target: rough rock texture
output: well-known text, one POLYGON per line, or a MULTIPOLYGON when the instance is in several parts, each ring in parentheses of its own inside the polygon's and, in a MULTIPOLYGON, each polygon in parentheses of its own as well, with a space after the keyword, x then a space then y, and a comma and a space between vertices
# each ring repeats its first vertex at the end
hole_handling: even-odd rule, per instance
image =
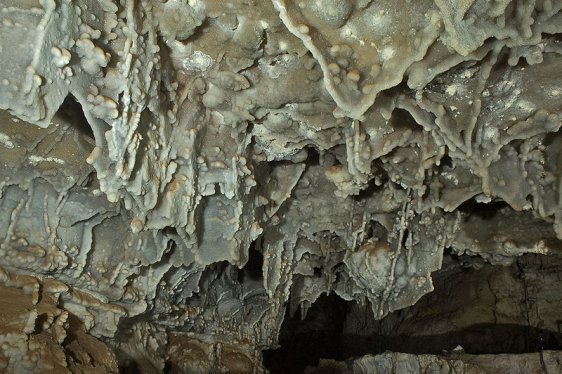
POLYGON ((73 291, 60 293, 64 310, 77 316, 89 334, 106 340, 118 354, 122 367, 136 365, 145 372, 223 369, 262 371, 262 350, 276 347, 286 310, 305 313, 321 295, 332 293, 346 301, 366 304, 375 319, 412 305, 434 288, 431 274, 442 267, 444 251, 506 266, 525 253, 549 255, 559 251, 562 237, 561 161, 562 89, 562 2, 558 0, 479 1, 437 0, 404 1, 184 0, 0 0, 0 264, 12 273, 60 281, 73 291), (191 345, 198 359, 173 361, 191 345), (485 213, 498 205, 502 207, 490 221, 485 213))
POLYGON ((2 307, 0 311, 0 370, 4 372, 25 373, 29 372, 48 373, 118 373, 117 359, 111 349, 95 338, 86 333, 84 326, 78 317, 64 309, 62 295, 74 294, 79 297, 83 295, 57 280, 47 278, 40 281, 33 277, 20 275, 12 275, 0 268, 0 300, 2 307))
POLYGON ((448 264, 434 276, 435 291, 421 298, 417 304, 394 313, 379 321, 374 320, 364 307, 357 305, 348 311, 344 329, 344 339, 342 350, 348 349, 347 356, 387 350, 415 353, 425 353, 452 351, 459 346, 468 353, 477 354, 510 352, 515 353, 532 352, 548 349, 558 349, 562 344, 560 312, 562 305, 562 298, 558 295, 559 275, 562 270, 562 258, 553 256, 525 255, 511 266, 486 266, 470 264, 471 260, 464 259, 461 266, 448 264))
POLYGON ((341 362, 330 360, 322 360, 317 368, 307 368, 306 373, 351 373, 356 374, 379 373, 383 374, 404 373, 420 374, 424 373, 447 374, 509 374, 538 373, 559 373, 562 369, 562 356, 560 352, 544 351, 545 352, 516 355, 503 354, 499 355, 481 355, 453 354, 449 356, 419 355, 400 353, 387 353, 374 356, 369 355, 341 362))
POLYGON ((413 355, 444 355, 448 357, 454 354, 464 353, 483 357, 487 354, 499 355, 504 353, 521 354, 550 350, 558 354, 562 346, 560 311, 562 306, 562 299, 559 295, 559 275, 562 270, 562 259, 556 255, 548 256, 529 254, 521 256, 510 266, 486 264, 482 258, 446 254, 442 269, 432 274, 435 290, 424 296, 414 305, 392 313, 380 320, 375 319, 368 304, 348 304, 335 297, 321 297, 310 309, 304 321, 297 317, 286 316, 280 339, 281 349, 264 352, 264 360, 273 373, 300 372, 307 366, 316 365, 318 359, 329 357, 336 360, 388 352, 401 352, 413 355))

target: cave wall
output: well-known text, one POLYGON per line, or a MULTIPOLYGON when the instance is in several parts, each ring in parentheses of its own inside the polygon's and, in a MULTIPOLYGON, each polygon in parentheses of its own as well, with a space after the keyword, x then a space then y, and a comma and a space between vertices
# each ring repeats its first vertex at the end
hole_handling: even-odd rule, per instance
POLYGON ((108 343, 117 354, 121 367, 138 367, 147 372, 229 367, 240 361, 260 372, 263 350, 276 348, 286 314, 305 313, 324 294, 367 305, 374 320, 410 306, 435 289, 432 274, 443 267, 444 252, 481 259, 486 264, 510 266, 525 253, 552 255, 558 253, 562 236, 560 182, 562 76, 561 1, 368 1, 216 0, 83 0, 0 0, 0 265, 11 276, 30 276, 38 299, 51 279, 61 283, 56 305, 81 320, 87 333, 108 343), (192 369, 169 360, 186 345, 200 347, 192 369))

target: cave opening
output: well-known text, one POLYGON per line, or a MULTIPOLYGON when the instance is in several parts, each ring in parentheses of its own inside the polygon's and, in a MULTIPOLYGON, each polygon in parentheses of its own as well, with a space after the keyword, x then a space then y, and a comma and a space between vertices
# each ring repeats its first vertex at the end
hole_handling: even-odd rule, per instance
POLYGON ((428 354, 446 356, 459 353, 474 354, 520 354, 562 349, 562 322, 559 316, 560 301, 550 305, 545 295, 550 294, 559 286, 558 276, 562 276, 562 259, 533 254, 523 255, 510 266, 494 265, 480 262, 472 267, 453 254, 446 254, 448 265, 433 274, 435 290, 424 296, 414 305, 391 313, 380 320, 375 320, 369 303, 348 302, 333 294, 321 296, 310 308, 305 319, 301 320, 299 310, 292 318, 287 311, 281 329, 278 349, 263 352, 265 366, 271 373, 302 372, 308 367, 317 367, 320 358, 339 361, 368 354, 380 354, 388 351, 415 354, 428 354))
POLYGON ((509 207, 508 203, 502 200, 495 200, 491 202, 487 203, 479 202, 473 198, 466 201, 459 206, 458 210, 468 216, 472 216, 473 215, 481 218, 485 220, 490 220, 496 216, 496 215, 501 209, 509 207))
POLYGON ((408 110, 399 108, 395 108, 392 113, 390 120, 389 120, 393 128, 404 129, 410 129, 413 131, 419 131, 420 127, 415 120, 412 115, 408 110))
POLYGON ((302 320, 300 308, 291 316, 288 308, 286 308, 285 318, 280 331, 279 342, 280 347, 276 349, 263 351, 264 364, 271 374, 282 373, 294 373, 301 372, 308 366, 316 366, 321 358, 345 359, 341 346, 343 327, 349 303, 334 294, 324 295, 318 298, 307 311, 306 317, 302 320))

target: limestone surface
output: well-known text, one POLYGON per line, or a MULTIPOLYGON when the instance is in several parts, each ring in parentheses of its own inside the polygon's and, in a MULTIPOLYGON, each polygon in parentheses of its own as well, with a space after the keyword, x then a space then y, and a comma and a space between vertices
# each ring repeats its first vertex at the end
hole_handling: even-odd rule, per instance
MULTIPOLYGON (((512 266, 523 254, 552 255, 559 253, 562 236, 562 41, 562 0, 379 0, 0 0, 0 265, 13 275, 37 279, 31 296, 38 300, 45 282, 60 282, 52 318, 63 314, 78 319, 89 339, 102 338, 116 354, 120 365, 145 372, 210 370, 263 371, 262 351, 276 348, 285 318, 298 312, 304 317, 318 299, 329 294, 366 307, 376 320, 412 305, 434 289, 432 273, 442 270, 444 254, 469 257, 486 265, 512 266)), ((51 364, 52 357, 38 356, 37 362, 69 368, 63 341, 53 345, 62 358, 51 364)), ((33 347, 19 347, 2 361, 12 365, 33 347)), ((98 359, 79 363, 98 367, 98 359)))

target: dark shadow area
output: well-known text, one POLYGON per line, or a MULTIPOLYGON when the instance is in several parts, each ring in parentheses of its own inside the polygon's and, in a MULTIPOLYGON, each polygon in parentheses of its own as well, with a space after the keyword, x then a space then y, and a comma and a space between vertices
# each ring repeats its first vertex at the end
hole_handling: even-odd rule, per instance
MULTIPOLYGON (((263 351, 265 367, 273 373, 301 373, 307 366, 316 367, 320 358, 339 361, 368 354, 377 355, 388 351, 415 354, 446 355, 459 352, 454 351, 459 345, 466 354, 518 354, 539 352, 545 350, 562 350, 562 320, 556 312, 557 305, 562 304, 553 294, 557 289, 562 269, 562 259, 532 254, 523 255, 511 266, 493 265, 466 255, 457 256, 449 248, 444 255, 444 268, 432 275, 435 291, 425 295, 414 305, 391 313, 381 320, 375 320, 370 306, 355 302, 347 302, 334 295, 323 296, 312 305, 306 318, 301 321, 299 310, 292 318, 287 311, 280 333, 280 349, 263 351), (529 315, 534 310, 541 310, 540 320, 529 315), (540 304, 537 300, 548 296, 550 301, 540 304)), ((371 236, 384 235, 384 229, 372 221, 371 236)), ((477 210, 481 205, 475 203, 467 208, 477 210)), ((503 202, 495 203, 496 210, 504 206, 503 202)), ((493 215, 493 210, 480 213, 493 215)))
POLYGON ((239 270, 238 275, 238 279, 239 283, 243 283, 246 280, 263 280, 263 256, 261 252, 256 248, 256 240, 250 244, 248 252, 248 260, 246 264, 243 268, 239 270))
POLYGON ((77 183, 80 186, 84 188, 93 189, 99 188, 99 181, 97 177, 97 172, 93 171, 85 177, 81 182, 77 183))
POLYGON ((488 220, 494 218, 498 211, 504 208, 510 206, 504 201, 493 201, 489 203, 481 203, 477 202, 474 198, 466 201, 459 206, 458 210, 463 213, 479 217, 485 220, 488 220))
POLYGON ((459 345, 463 348, 465 353, 474 354, 491 354, 508 353, 515 354, 537 352, 543 350, 562 350, 562 334, 527 326, 512 324, 477 324, 461 330, 446 334, 418 336, 390 335, 373 335, 369 336, 347 335, 342 338, 342 349, 347 357, 383 353, 387 351, 417 354, 444 354, 450 352, 459 345))
POLYGON ((447 154, 446 154, 441 158, 440 163, 441 168, 444 168, 453 169, 454 167, 453 159, 447 154))
POLYGON ((94 141, 94 135, 93 130, 86 118, 84 114, 83 110, 81 106, 72 95, 68 95, 60 107, 57 113, 59 115, 70 123, 81 133, 94 141))
POLYGON ((334 294, 321 296, 310 308, 305 319, 301 320, 301 314, 299 309, 292 318, 287 310, 284 321, 282 325, 279 340, 280 348, 275 350, 267 350, 263 352, 264 362, 265 367, 273 374, 280 373, 300 373, 308 366, 317 366, 320 358, 345 359, 341 346, 343 326, 346 315, 348 303, 334 294))
POLYGON ((395 108, 392 113, 391 117, 389 121, 392 127, 398 129, 410 129, 413 131, 420 131, 421 127, 416 121, 410 113, 410 112, 404 109, 399 108, 395 108))
POLYGON ((366 226, 365 229, 364 241, 373 238, 377 241, 382 241, 384 242, 388 241, 388 230, 380 223, 374 220, 370 220, 366 226))
POLYGON ((365 200, 370 197, 371 197, 383 189, 383 185, 381 185, 377 186, 375 179, 373 177, 368 183, 367 187, 362 190, 356 195, 352 195, 352 198, 356 201, 360 201, 365 200))
POLYGON ((310 147, 306 147, 306 148, 308 155, 306 162, 307 166, 315 166, 320 164, 320 154, 316 148, 312 146, 308 146, 310 147))
POLYGON ((136 374, 141 372, 141 370, 138 363, 132 359, 130 358, 126 358, 119 362, 119 372, 122 374, 136 374))
POLYGON ((417 336, 395 335, 373 335, 365 336, 337 333, 342 321, 337 321, 345 312, 345 302, 334 309, 325 303, 334 302, 324 299, 324 316, 319 317, 318 310, 312 311, 316 304, 310 309, 313 313, 301 322, 297 316, 291 319, 287 315, 281 331, 281 349, 264 351, 264 364, 271 373, 301 373, 308 366, 317 366, 320 358, 339 360, 370 354, 380 354, 386 351, 419 354, 447 355, 460 345, 466 354, 498 354, 503 353, 516 354, 537 352, 545 350, 562 350, 562 334, 532 327, 513 324, 480 324, 447 334, 417 336), (322 322, 318 324, 318 318, 322 318, 322 322))

